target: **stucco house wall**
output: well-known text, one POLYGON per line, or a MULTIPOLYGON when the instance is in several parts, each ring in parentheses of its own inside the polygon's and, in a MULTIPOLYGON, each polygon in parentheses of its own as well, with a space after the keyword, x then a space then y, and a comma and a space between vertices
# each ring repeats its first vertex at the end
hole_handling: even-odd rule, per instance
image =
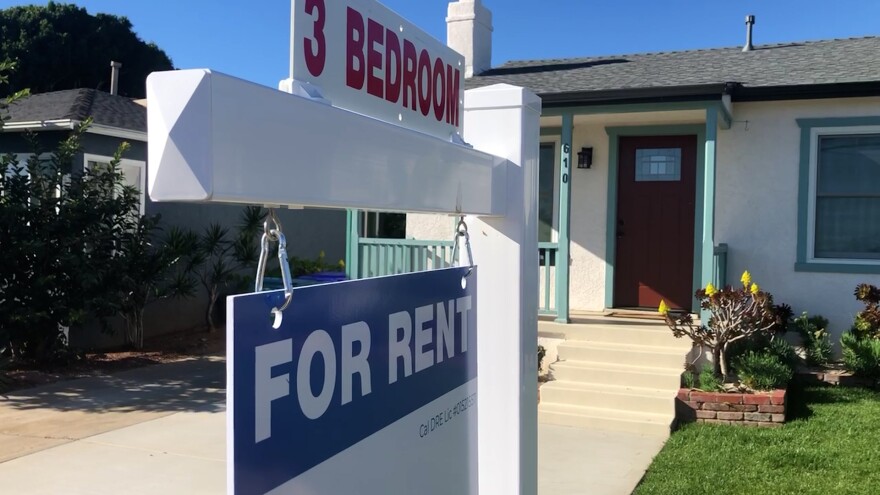
POLYGON ((860 305, 852 295, 854 287, 861 282, 877 283, 878 275, 864 274, 796 272, 798 224, 798 193, 800 146, 800 129, 795 119, 805 118, 880 116, 880 98, 837 99, 749 103, 736 103, 734 115, 735 122, 731 129, 719 132, 716 210, 716 242, 728 243, 729 280, 736 281, 743 270, 749 269, 755 280, 777 297, 778 301, 790 304, 797 315, 803 311, 825 316, 830 322, 832 341, 836 342, 840 334, 849 328, 860 305))

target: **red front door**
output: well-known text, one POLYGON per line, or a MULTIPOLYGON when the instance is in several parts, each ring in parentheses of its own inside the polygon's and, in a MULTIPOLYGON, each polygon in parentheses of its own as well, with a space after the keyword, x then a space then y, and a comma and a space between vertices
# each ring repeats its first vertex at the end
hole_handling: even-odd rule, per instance
POLYGON ((692 310, 696 164, 696 136, 656 136, 652 137, 621 137, 619 141, 616 253, 614 272, 614 307, 633 307, 656 308, 662 299, 673 308, 692 310))

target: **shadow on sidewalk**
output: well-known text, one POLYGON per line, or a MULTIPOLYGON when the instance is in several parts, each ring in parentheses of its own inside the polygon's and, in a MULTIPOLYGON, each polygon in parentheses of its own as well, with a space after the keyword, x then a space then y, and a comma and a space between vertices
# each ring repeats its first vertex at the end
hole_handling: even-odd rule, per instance
POLYGON ((171 412, 194 411, 222 412, 225 408, 225 360, 217 357, 205 357, 195 359, 134 369, 110 375, 59 382, 49 385, 16 391, 0 397, 0 406, 16 410, 51 409, 60 411, 105 412, 171 412))

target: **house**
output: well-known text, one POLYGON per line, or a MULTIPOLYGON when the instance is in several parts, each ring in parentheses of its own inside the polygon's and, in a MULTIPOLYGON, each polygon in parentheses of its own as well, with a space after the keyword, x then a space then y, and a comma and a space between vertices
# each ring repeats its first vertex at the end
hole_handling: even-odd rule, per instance
MULTIPOLYGON (((858 283, 875 280, 880 272, 880 36, 764 45, 756 42, 739 47, 568 59, 513 61, 491 68, 491 13, 477 0, 450 3, 447 42, 467 57, 468 89, 503 83, 529 88, 542 98, 539 192, 539 247, 542 255, 540 311, 557 323, 541 322, 541 329, 566 336, 558 352, 568 360, 553 367, 564 384, 554 383, 554 397, 565 395, 556 408, 541 404, 543 418, 568 424, 597 424, 615 417, 590 408, 618 411, 616 418, 642 424, 659 424, 668 431, 669 392, 679 387, 677 378, 656 378, 680 373, 687 347, 668 339, 668 329, 642 321, 616 321, 616 328, 600 315, 632 309, 654 314, 661 300, 683 310, 700 313, 694 292, 707 284, 737 283, 743 270, 749 270, 760 285, 796 311, 827 316, 834 342, 849 327, 859 306, 851 293, 858 283), (625 416, 631 411, 658 415, 625 416), (595 325, 571 325, 572 320, 595 325)), ((420 241, 450 239, 451 220, 409 215, 406 235, 420 241)), ((370 258, 378 241, 369 240, 375 245, 362 245, 358 254, 370 258)), ((374 268, 358 261, 367 275, 374 268)))
MULTIPOLYGON (((81 139, 82 151, 75 161, 85 168, 110 162, 121 142, 128 142, 130 147, 120 164, 127 182, 141 190, 141 213, 162 215, 163 228, 173 225, 200 231, 209 224, 216 222, 231 228, 238 224, 241 206, 157 203, 150 201, 146 189, 147 167, 147 133, 146 100, 135 101, 128 98, 92 89, 73 89, 31 95, 11 105, 0 135, 0 154, 16 154, 22 161, 33 152, 31 143, 25 137, 26 133, 34 133, 42 151, 50 152, 82 122, 91 116, 92 122, 81 139)), ((344 255, 345 213, 329 210, 278 211, 289 240, 288 254, 312 260, 323 250, 329 260, 341 259, 344 255)), ((146 315, 145 332, 147 337, 203 325, 205 305, 197 299, 176 301, 163 301, 149 308, 146 315)), ((70 329, 71 345, 85 348, 117 345, 122 342, 122 334, 109 335, 89 329, 70 329)))

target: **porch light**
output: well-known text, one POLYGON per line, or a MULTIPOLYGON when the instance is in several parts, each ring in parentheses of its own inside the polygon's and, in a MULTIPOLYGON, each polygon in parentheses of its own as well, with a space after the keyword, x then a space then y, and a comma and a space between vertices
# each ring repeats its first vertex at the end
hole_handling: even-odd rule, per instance
POLYGON ((580 152, 578 152, 578 163, 577 168, 582 169, 587 169, 591 168, 593 160, 593 147, 582 147, 580 152))

